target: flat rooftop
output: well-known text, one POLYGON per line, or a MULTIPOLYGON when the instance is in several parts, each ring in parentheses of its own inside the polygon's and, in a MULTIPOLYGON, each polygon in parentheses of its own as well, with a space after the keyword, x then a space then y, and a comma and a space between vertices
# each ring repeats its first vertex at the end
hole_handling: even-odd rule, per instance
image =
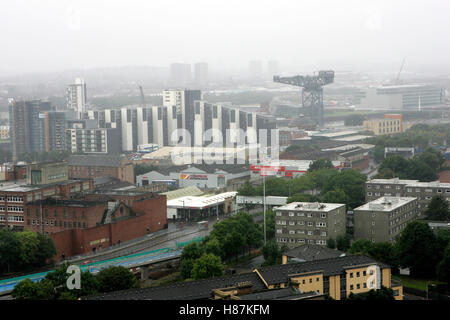
POLYGON ((37 190, 53 186, 61 185, 65 185, 78 182, 85 181, 89 181, 88 179, 70 180, 63 181, 51 183, 52 184, 30 185, 27 184, 27 180, 23 179, 22 180, 12 181, 1 182, 0 185, 0 192, 4 191, 5 192, 26 192, 30 191, 37 190))
POLYGON ((346 205, 345 204, 329 203, 307 202, 293 202, 277 208, 274 210, 280 210, 301 211, 311 211, 324 212, 328 212, 341 207, 346 205))
POLYGON ((359 210, 364 211, 377 211, 390 212, 399 208, 417 199, 416 197, 389 197, 385 196, 372 201, 354 209, 355 212, 359 210))
POLYGON ((365 183, 385 184, 409 184, 419 182, 418 180, 410 180, 395 178, 391 178, 393 179, 375 179, 369 180, 365 183))
POLYGON ((333 139, 337 141, 350 142, 360 140, 361 140, 372 137, 373 136, 361 135, 356 135, 352 136, 344 137, 335 139, 333 139))
POLYGON ((224 202, 228 198, 237 196, 237 192, 232 192, 227 192, 215 195, 207 196, 187 196, 167 201, 167 207, 176 208, 199 209, 207 208, 224 202))

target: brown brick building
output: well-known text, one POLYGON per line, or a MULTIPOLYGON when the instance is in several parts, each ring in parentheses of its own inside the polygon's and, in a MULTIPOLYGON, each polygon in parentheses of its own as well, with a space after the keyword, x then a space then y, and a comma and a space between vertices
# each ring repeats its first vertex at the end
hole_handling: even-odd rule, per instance
POLYGON ((42 208, 44 225, 34 226, 36 232, 49 232, 54 242, 57 252, 56 260, 93 251, 112 246, 167 228, 166 203, 166 197, 149 192, 131 191, 95 191, 80 198, 62 202, 55 199, 49 200, 43 205, 36 203, 30 204, 30 212, 32 221, 32 213, 42 208), (56 211, 58 217, 53 217, 56 211))
POLYGON ((69 179, 85 179, 87 178, 92 179, 100 177, 109 176, 115 178, 117 178, 122 181, 126 181, 134 184, 134 168, 133 163, 123 156, 99 155, 74 155, 69 157, 68 161, 69 171, 69 179))

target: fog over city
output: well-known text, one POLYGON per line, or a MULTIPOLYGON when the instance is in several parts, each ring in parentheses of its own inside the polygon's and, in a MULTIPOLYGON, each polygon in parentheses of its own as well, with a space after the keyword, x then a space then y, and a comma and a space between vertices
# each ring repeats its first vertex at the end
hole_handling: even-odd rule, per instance
POLYGON ((0 75, 15 75, 23 73, 46 72, 102 67, 131 66, 139 65, 166 67, 172 62, 191 63, 202 61, 209 63, 211 70, 239 72, 247 67, 248 60, 279 60, 281 65, 291 70, 315 70, 319 68, 332 68, 336 70, 371 71, 398 70, 403 57, 407 56, 408 70, 446 73, 450 65, 449 61, 450 43, 447 39, 449 5, 447 1, 429 0, 361 1, 345 0, 293 1, 289 0, 271 1, 206 0, 184 1, 165 0, 143 1, 138 0, 96 1, 79 0, 7 1, 1 0, 0 35, 3 43, 0 52, 0 75))

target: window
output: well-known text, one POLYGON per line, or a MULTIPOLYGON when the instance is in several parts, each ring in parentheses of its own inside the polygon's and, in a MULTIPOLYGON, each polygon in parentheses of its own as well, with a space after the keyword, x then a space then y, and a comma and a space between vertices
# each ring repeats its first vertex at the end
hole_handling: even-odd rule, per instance
POLYGON ((276 214, 276 216, 282 216, 282 213, 279 211, 277 211, 276 214))
POLYGON ((282 233, 282 229, 277 229, 277 233, 282 233))
POLYGON ((292 217, 296 214, 293 212, 289 212, 289 216, 292 217))
POLYGON ((313 214, 312 213, 308 213, 307 216, 308 217, 313 217, 313 214))
POLYGON ((299 217, 304 217, 304 213, 302 212, 298 212, 297 215, 299 217))
POLYGON ((350 273, 350 278, 353 278, 353 273, 350 273))
POLYGON ((360 277, 360 272, 356 272, 356 277, 360 277))
POLYGON ((350 290, 353 290, 354 289, 354 285, 350 285, 350 290))
POLYGON ((289 221, 289 225, 295 225, 295 221, 289 221))
POLYGON ((360 289, 360 284, 357 284, 356 287, 358 289, 360 289))

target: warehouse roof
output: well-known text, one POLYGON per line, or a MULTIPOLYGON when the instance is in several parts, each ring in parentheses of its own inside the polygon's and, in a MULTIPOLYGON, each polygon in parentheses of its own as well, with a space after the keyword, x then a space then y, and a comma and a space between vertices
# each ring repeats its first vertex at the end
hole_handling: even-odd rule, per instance
POLYGON ((189 187, 183 188, 163 193, 161 194, 166 195, 166 200, 171 200, 187 196, 198 196, 202 194, 204 193, 200 190, 200 189, 195 186, 191 186, 189 187))
POLYGON ((68 158, 68 166, 88 166, 111 167, 118 167, 122 165, 123 160, 127 158, 123 156, 99 155, 73 155, 68 158))
POLYGON ((188 196, 174 199, 167 201, 167 207, 179 208, 201 209, 205 208, 222 203, 228 198, 236 196, 237 192, 226 192, 215 195, 209 196, 188 196))

